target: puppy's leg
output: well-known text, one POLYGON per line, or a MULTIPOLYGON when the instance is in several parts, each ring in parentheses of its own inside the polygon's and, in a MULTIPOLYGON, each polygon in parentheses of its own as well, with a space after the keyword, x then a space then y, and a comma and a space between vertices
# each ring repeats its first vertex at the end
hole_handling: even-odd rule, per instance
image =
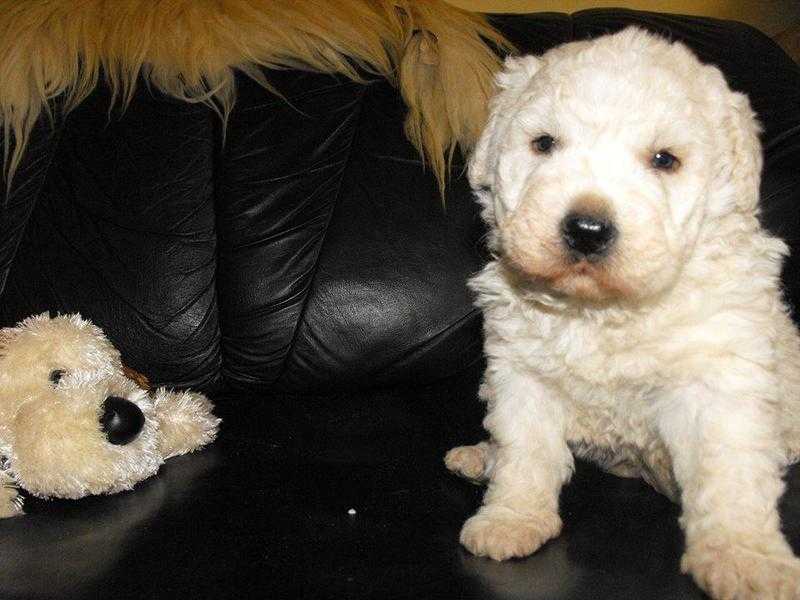
POLYGON ((496 446, 495 461, 483 505, 476 514, 466 521, 460 536, 461 543, 473 553, 498 560, 529 555, 561 531, 561 522, 558 512, 559 489, 572 473, 573 460, 564 438, 564 420, 562 407, 549 391, 532 377, 505 366, 490 366, 483 389, 489 400, 489 412, 484 423, 496 446))
POLYGON ((782 428, 787 458, 787 465, 800 461, 800 343, 795 326, 787 315, 782 315, 783 322, 780 326, 781 335, 777 341, 776 347, 778 359, 777 370, 781 392, 781 413, 780 420, 782 428))
POLYGON ((771 600, 800 598, 800 563, 781 534, 777 504, 784 487, 781 477, 784 459, 774 405, 761 399, 757 389, 741 389, 737 395, 731 391, 699 384, 684 388, 659 405, 657 415, 658 428, 673 458, 675 477, 681 489, 682 513, 681 524, 686 534, 686 550, 681 563, 683 572, 690 572, 701 587, 717 600, 771 600))
POLYGON ((445 465, 452 472, 477 484, 484 483, 490 479, 496 462, 496 445, 488 440, 471 446, 460 446, 452 449, 445 455, 445 465))

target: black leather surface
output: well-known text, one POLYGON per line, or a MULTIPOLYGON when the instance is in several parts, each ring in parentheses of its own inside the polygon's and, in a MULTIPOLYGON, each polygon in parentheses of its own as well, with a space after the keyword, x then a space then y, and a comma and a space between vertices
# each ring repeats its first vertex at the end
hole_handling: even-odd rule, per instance
MULTIPOLYGON (((38 122, 31 135, 31 141, 17 171, 16 178, 12 185, 0 180, 0 293, 5 288, 5 284, 20 243, 26 230, 29 220, 48 175, 63 128, 63 121, 59 118, 50 123, 43 120, 38 122)), ((4 147, 6 142, 3 130, 0 127, 0 147, 4 147)))
MULTIPOLYGON (((54 129, 42 123, 0 212, 0 276, 7 279, 0 298, 0 325, 42 310, 80 311, 104 327, 130 364, 159 382, 210 389, 225 420, 221 440, 207 452, 171 461, 159 476, 129 493, 77 502, 28 501, 29 517, 0 522, 0 598, 146 597, 405 598, 702 598, 700 591, 677 569, 682 546, 676 507, 639 482, 620 480, 582 464, 562 498, 565 533, 530 559, 499 564, 469 556, 457 544, 459 527, 480 501, 481 489, 447 475, 441 461, 447 447, 480 439, 482 408, 475 398, 480 369, 479 316, 472 310, 463 280, 480 266, 482 229, 458 167, 442 209, 434 181, 402 134, 403 107, 395 91, 380 81, 361 85, 319 75, 280 71, 269 76, 290 102, 286 104, 244 79, 224 137, 217 117, 207 109, 164 100, 141 88, 125 114, 108 113, 108 99, 102 89, 54 129)), ((686 41, 703 59, 720 65, 733 86, 748 93, 763 123, 766 165, 762 189, 764 223, 789 241, 794 254, 783 274, 789 300, 797 307, 800 293, 800 70, 766 37, 743 24, 606 9, 567 15, 499 16, 494 20, 525 51, 541 52, 557 43, 599 34, 635 22, 686 41)), ((784 529, 800 551, 800 474, 794 469, 784 501, 784 529)))
MULTIPOLYGON (((460 166, 456 165, 443 210, 432 177, 402 134, 403 106, 395 91, 379 80, 360 85, 322 75, 282 72, 269 75, 288 103, 242 78, 238 102, 224 133, 216 115, 204 107, 189 106, 160 98, 141 88, 125 113, 108 112, 109 99, 102 89, 68 117, 62 133, 41 126, 13 186, 0 256, 2 274, 11 266, 0 312, 0 323, 7 324, 36 311, 80 311, 106 328, 133 366, 149 373, 154 382, 214 389, 311 392, 365 388, 446 377, 475 362, 480 356, 479 321, 462 282, 481 265, 481 229, 460 166), (10 257, 22 239, 12 266, 10 257), (32 209, 31 223, 21 228, 32 209)), ((598 10, 566 15, 499 16, 494 20, 524 52, 540 52, 560 42, 597 35, 633 22, 685 41, 705 60, 720 65, 733 86, 748 93, 763 122, 766 163, 763 185, 764 223, 790 241, 800 258, 797 158, 800 154, 800 72, 771 41, 748 26, 727 22, 614 10, 598 10)), ((789 298, 795 306, 800 292, 797 258, 790 259, 784 276, 789 298)))
MULTIPOLYGON (((323 75, 282 72, 269 75, 289 104, 242 78, 238 102, 224 133, 216 116, 205 107, 189 106, 160 98, 141 88, 125 113, 108 112, 108 97, 101 89, 54 130, 41 123, 6 204, 0 258, 0 274, 8 276, 0 309, 0 323, 8 324, 36 311, 80 311, 106 328, 133 366, 149 373, 155 383, 190 385, 208 390, 313 391, 356 389, 447 377, 480 357, 479 318, 472 309, 462 281, 480 267, 480 227, 460 166, 456 165, 443 211, 433 180, 402 133, 403 106, 395 91, 377 80, 362 86, 323 75)), ((596 10, 567 15, 498 16, 494 20, 524 52, 541 52, 560 42, 597 35, 634 22, 687 42, 705 60, 720 65, 735 88, 748 92, 764 124, 765 170, 762 188, 764 224, 787 239, 795 250, 783 276, 792 305, 800 298, 800 222, 797 161, 800 154, 800 71, 769 39, 744 24, 617 10, 596 10)))
POLYGON ((237 389, 312 391, 384 385, 422 378, 429 381, 452 374, 480 357, 478 318, 464 287, 465 278, 479 267, 480 226, 463 177, 453 178, 443 211, 433 176, 422 171, 420 159, 402 134, 403 106, 393 89, 381 81, 360 85, 321 75, 279 74, 271 79, 289 102, 266 96, 254 83, 242 80, 237 108, 227 129, 227 140, 219 162, 217 229, 220 241, 218 288, 223 335, 224 373, 227 381, 237 389))
MULTIPOLYGON (((462 520, 479 506, 482 489, 446 473, 441 453, 454 443, 477 438, 480 414, 471 400, 478 372, 424 388, 308 397, 301 403, 290 397, 275 398, 273 403, 248 402, 249 411, 222 411, 227 420, 218 443, 203 452, 169 461, 157 476, 128 493, 76 501, 27 500, 28 516, 0 522, 0 597, 29 599, 162 598, 388 599, 561 600, 702 600, 703 595, 678 568, 684 540, 677 521, 679 509, 640 481, 612 477, 582 462, 560 498, 565 531, 531 558, 500 563, 472 556, 457 545, 462 520)), ((788 492, 781 511, 796 551, 800 549, 800 468, 791 471, 788 492)))
MULTIPOLYGON (((44 179, 39 170, 17 173, 13 181, 11 203, 34 205, 3 291, 0 319, 4 325, 41 312, 80 312, 106 330, 131 366, 150 375, 154 381, 170 381, 208 389, 219 378, 219 328, 216 292, 216 246, 213 162, 215 147, 215 116, 205 109, 155 97, 141 87, 123 117, 109 113, 109 99, 102 88, 67 117, 44 179)), ((46 164, 47 143, 36 136, 34 150, 43 154, 36 164, 46 164)))

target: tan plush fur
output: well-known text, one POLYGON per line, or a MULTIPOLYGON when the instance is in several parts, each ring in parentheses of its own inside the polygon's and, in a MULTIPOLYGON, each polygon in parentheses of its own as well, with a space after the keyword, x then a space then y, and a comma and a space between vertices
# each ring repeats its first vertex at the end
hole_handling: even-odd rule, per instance
POLYGON ((5 131, 5 172, 9 179, 18 165, 34 123, 55 98, 63 95, 67 112, 77 105, 93 90, 102 74, 123 106, 130 101, 140 75, 153 87, 176 98, 210 105, 225 118, 235 101, 234 72, 242 71, 269 89, 270 85, 259 68, 299 68, 339 74, 359 80, 363 71, 384 77, 398 85, 410 109, 406 129, 410 139, 424 155, 443 185, 447 161, 457 144, 469 151, 483 126, 493 75, 500 63, 486 42, 506 49, 511 46, 479 16, 456 9, 440 0, 147 0, 0 0, 0 118, 5 131))
POLYGON ((17 485, 38 496, 45 497, 79 498, 88 495, 116 492, 127 489, 156 472, 165 459, 198 449, 214 440, 221 420, 213 416, 211 403, 202 394, 158 389, 151 395, 126 374, 118 352, 98 328, 78 315, 51 318, 45 313, 25 320, 16 327, 0 330, 0 454, 3 458, 0 474, 0 518, 20 514, 23 505, 16 489, 17 485), (128 441, 112 441, 102 421, 110 397, 139 411, 144 422, 128 441))

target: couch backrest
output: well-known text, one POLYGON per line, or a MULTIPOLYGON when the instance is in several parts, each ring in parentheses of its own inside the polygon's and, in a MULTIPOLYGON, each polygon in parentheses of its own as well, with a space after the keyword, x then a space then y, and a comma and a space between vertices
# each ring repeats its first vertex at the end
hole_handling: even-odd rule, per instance
MULTIPOLYGON (((246 78, 239 79, 238 100, 223 133, 219 117, 207 108, 158 97, 141 86, 125 113, 109 112, 109 96, 102 86, 67 117, 39 124, 0 212, 0 324, 7 325, 35 312, 80 312, 108 331, 130 365, 148 374, 155 383, 215 390, 227 387, 257 391, 317 392, 430 381, 457 373, 481 359, 480 321, 463 282, 483 264, 482 228, 463 175, 463 165, 457 159, 443 207, 434 178, 402 133, 404 106, 396 91, 382 80, 361 84, 326 75, 285 71, 268 74, 285 98, 271 95, 246 78)), ((784 276, 789 300, 796 305, 800 292, 800 70, 766 37, 747 26, 705 19, 598 9, 572 15, 533 15, 495 18, 498 26, 525 52, 540 52, 560 42, 591 36, 634 22, 685 41, 705 60, 719 64, 734 87, 748 93, 764 124, 765 168, 762 190, 764 224, 788 240, 794 251, 784 276)))

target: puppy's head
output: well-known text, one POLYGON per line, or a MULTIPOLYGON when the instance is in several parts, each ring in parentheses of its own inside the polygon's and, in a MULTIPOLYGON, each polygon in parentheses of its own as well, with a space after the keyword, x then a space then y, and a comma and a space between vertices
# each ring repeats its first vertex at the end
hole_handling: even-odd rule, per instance
POLYGON ((610 36, 560 46, 539 57, 509 58, 497 79, 499 92, 492 101, 489 120, 470 161, 469 176, 492 232, 490 243, 503 261, 530 280, 563 297, 592 302, 647 299, 673 286, 693 250, 705 221, 734 212, 755 213, 761 162, 757 125, 745 95, 731 92, 717 68, 701 64, 684 45, 670 42, 632 27, 610 36))

